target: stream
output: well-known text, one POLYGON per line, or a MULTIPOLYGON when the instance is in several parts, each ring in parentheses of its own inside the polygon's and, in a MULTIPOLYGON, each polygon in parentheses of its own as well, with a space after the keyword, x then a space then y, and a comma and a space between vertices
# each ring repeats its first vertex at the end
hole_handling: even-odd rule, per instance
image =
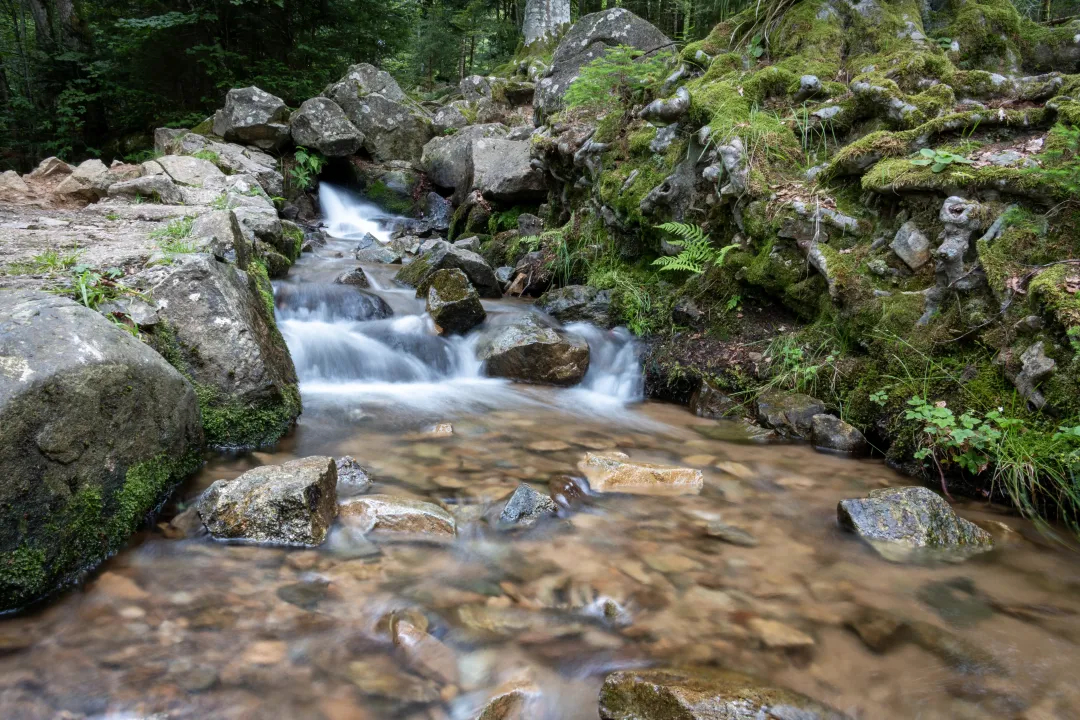
MULTIPOLYGON (((212 456, 158 520, 82 585, 41 608, 0 622, 0 718, 217 718, 474 720, 497 689, 515 681, 536 685, 528 720, 596 720, 599 685, 609 671, 658 665, 715 664, 799 691, 858 718, 1051 718, 1054 705, 1080 711, 1074 671, 1080 661, 1080 558, 1001 508, 970 501, 957 505, 960 515, 995 529, 998 548, 959 565, 894 565, 836 526, 836 502, 878 488, 912 483, 875 460, 849 460, 793 444, 761 444, 734 422, 703 420, 674 405, 645 401, 635 339, 626 331, 570 326, 589 341, 592 363, 582 386, 563 390, 485 378, 473 350, 478 336, 439 338, 414 291, 394 285, 395 266, 365 266, 371 290, 333 284, 334 277, 357 266, 352 250, 366 232, 387 240, 395 220, 348 192, 323 185, 322 200, 331 242, 304 256, 276 289, 279 325, 296 362, 305 410, 297 428, 274 449, 212 456), (311 455, 352 456, 370 471, 376 492, 434 501, 454 512, 460 530, 454 542, 435 544, 376 541, 338 527, 318 550, 216 543, 200 532, 181 533, 168 522, 214 480, 235 478, 248 469, 311 455), (585 495, 566 480, 587 451, 616 449, 636 460, 701 468, 706 486, 698 496, 585 495), (558 518, 523 532, 500 532, 486 521, 523 480, 566 501, 558 518), (453 681, 435 679, 425 664, 392 643, 389 618, 406 618, 449 648, 453 681), (914 639, 875 649, 850 626, 856 617, 899 618, 921 630, 914 639), (706 531, 718 522, 744 530, 743 544, 728 543, 706 531), (449 437, 431 432, 445 422, 454 428, 449 437)), ((484 300, 490 326, 534 310, 521 299, 484 300)))

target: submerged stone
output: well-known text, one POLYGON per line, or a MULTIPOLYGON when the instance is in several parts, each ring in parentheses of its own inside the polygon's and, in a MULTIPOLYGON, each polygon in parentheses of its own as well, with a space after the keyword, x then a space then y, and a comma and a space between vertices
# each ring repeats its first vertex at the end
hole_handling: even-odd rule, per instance
POLYGON ((342 505, 340 511, 344 523, 369 533, 396 535, 405 538, 414 537, 418 539, 449 539, 457 533, 454 517, 437 505, 413 499, 388 495, 370 495, 342 505))
POLYGON ((578 463, 578 468, 589 483, 590 488, 596 492, 618 492, 634 494, 679 495, 684 494, 699 494, 703 486, 703 473, 696 469, 657 465, 631 461, 626 454, 615 451, 603 453, 587 453, 584 459, 578 463))
POLYGON ((522 483, 517 488, 504 507, 498 521, 498 525, 503 528, 532 526, 544 518, 554 516, 558 510, 554 501, 548 496, 540 493, 527 484, 522 483))

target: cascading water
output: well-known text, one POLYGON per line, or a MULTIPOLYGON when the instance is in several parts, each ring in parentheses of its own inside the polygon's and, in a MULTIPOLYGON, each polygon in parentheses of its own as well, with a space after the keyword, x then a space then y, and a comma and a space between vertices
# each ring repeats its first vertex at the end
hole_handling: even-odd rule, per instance
MULTIPOLYGON (((353 415, 397 416, 400 421, 443 418, 452 413, 541 402, 577 412, 610 413, 642 398, 643 383, 634 340, 623 328, 610 331, 579 322, 567 328, 588 340, 591 352, 590 370, 582 384, 569 391, 540 391, 485 377, 474 350, 483 327, 463 337, 440 337, 412 289, 397 286, 391 278, 398 266, 372 266, 365 268, 370 290, 332 282, 337 275, 356 266, 352 251, 356 241, 369 233, 382 242, 388 241, 395 224, 402 221, 343 189, 323 183, 319 194, 330 243, 300 261, 288 278, 275 286, 279 323, 297 367, 308 416, 344 410, 353 415)), ((517 314, 534 310, 516 301, 484 301, 491 323, 507 321, 517 314)))

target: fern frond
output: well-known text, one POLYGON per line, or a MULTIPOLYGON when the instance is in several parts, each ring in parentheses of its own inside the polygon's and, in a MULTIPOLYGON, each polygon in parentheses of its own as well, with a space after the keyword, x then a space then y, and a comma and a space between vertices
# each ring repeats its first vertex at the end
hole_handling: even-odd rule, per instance
POLYGON ((718 251, 716 255, 715 264, 718 266, 722 266, 728 253, 741 247, 737 243, 726 246, 718 251))
MULTIPOLYGON (((675 222, 668 222, 656 227, 659 229, 686 241, 695 242, 707 241, 707 236, 704 231, 700 226, 675 222)), ((670 244, 678 244, 674 242, 670 244)))

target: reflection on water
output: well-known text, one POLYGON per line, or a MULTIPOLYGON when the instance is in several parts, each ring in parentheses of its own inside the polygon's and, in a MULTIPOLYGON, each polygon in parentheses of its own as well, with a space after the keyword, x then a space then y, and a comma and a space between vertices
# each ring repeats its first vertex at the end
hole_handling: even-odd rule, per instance
MULTIPOLYGON (((1065 718, 1080 705, 1073 677, 1080 654, 1080 565, 1071 553, 1044 543, 1027 525, 980 504, 960 508, 962 515, 995 528, 1000 548, 959 566, 922 567, 889 564, 835 526, 837 501, 905 480, 880 464, 817 454, 803 446, 767 445, 712 439, 694 429, 717 427, 674 406, 642 402, 629 336, 574 326, 590 342, 594 363, 584 388, 564 390, 519 386, 483 377, 470 351, 475 338, 437 339, 411 291, 392 290, 387 268, 367 269, 392 315, 324 286, 351 264, 347 243, 335 243, 306 258, 278 290, 282 330, 296 358, 306 409, 301 424, 276 450, 215 458, 178 498, 188 501, 214 479, 234 477, 250 467, 312 454, 353 455, 371 470, 376 492, 419 498, 444 505, 457 519, 460 535, 452 544, 422 545, 373 541, 338 527, 323 548, 308 550, 220 544, 195 533, 181 538, 182 516, 145 533, 86 585, 45 608, 0 624, 0 718, 248 718, 472 720, 485 701, 508 681, 534 682, 542 699, 528 720, 595 720, 598 685, 610 670, 654 664, 718 663, 809 694, 859 718, 1065 718), (702 468, 706 487, 699 497, 600 496, 577 498, 558 518, 525 533, 499 533, 489 521, 520 482, 560 489, 586 451, 619 449, 636 459, 702 468), (870 650, 848 622, 873 610, 933 631, 933 637, 870 650), (394 618, 425 629, 450 651, 438 667, 394 645, 388 632, 394 618), (719 522, 748 533, 755 543, 731 544, 708 530, 719 522), (435 422, 452 422, 454 435, 437 439, 427 432, 435 422)), ((525 310, 517 303, 491 303, 492 323, 525 310)))

